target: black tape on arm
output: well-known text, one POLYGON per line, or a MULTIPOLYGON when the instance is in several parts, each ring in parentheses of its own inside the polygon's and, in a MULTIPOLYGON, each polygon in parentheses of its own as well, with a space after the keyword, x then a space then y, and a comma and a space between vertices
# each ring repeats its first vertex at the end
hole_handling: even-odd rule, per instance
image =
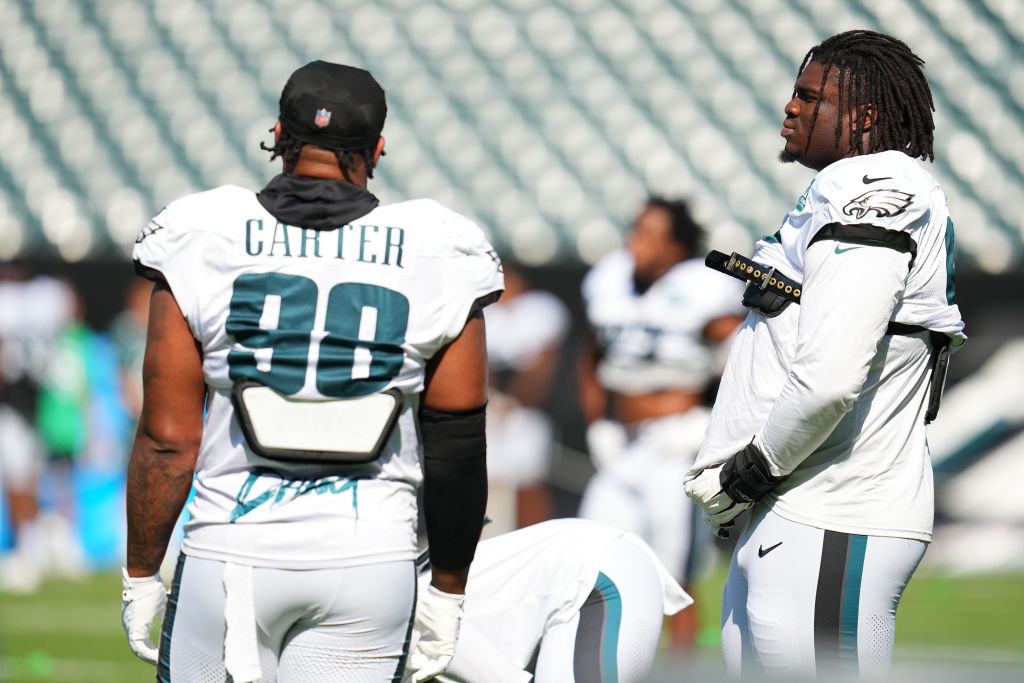
POLYGON ((482 528, 487 501, 486 438, 486 405, 474 410, 457 413, 421 408, 419 418, 424 453, 423 468, 424 472, 423 503, 431 565, 442 570, 454 570, 467 567, 472 561, 482 528))

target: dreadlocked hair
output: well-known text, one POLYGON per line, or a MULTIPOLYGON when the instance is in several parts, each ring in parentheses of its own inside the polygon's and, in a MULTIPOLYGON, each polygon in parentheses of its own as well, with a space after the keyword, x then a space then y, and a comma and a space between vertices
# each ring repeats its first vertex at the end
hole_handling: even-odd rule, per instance
MULTIPOLYGON (((852 30, 832 36, 808 51, 799 69, 798 74, 812 61, 824 66, 820 91, 824 90, 830 70, 836 69, 840 112, 858 113, 870 104, 876 117, 868 131, 866 146, 863 136, 858 133, 858 116, 850 115, 850 151, 860 155, 888 150, 902 151, 911 157, 933 161, 934 106, 930 89, 922 69, 924 62, 903 42, 891 36, 868 30, 852 30)), ((837 146, 842 136, 842 120, 840 116, 834 132, 837 146)), ((820 102, 818 99, 811 119, 809 137, 813 132, 820 102)))
MULTIPOLYGON (((271 153, 270 161, 272 162, 279 157, 283 159, 283 167, 285 172, 293 171, 298 161, 302 147, 306 144, 286 131, 282 129, 280 136, 271 147, 260 141, 260 148, 271 153)), ((339 167, 346 179, 350 179, 348 174, 356 169, 355 155, 361 155, 365 162, 367 178, 373 178, 373 166, 370 161, 373 157, 373 150, 368 148, 363 150, 342 150, 338 149, 330 150, 337 158, 339 167)))

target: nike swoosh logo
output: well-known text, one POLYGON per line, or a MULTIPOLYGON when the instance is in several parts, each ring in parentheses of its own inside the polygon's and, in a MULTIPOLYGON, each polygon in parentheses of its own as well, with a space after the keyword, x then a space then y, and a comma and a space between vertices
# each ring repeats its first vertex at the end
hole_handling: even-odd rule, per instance
POLYGON ((884 177, 871 178, 865 174, 862 178, 862 182, 865 184, 869 184, 883 180, 891 179, 893 178, 888 176, 884 177))
POLYGON ((859 246, 855 246, 844 248, 837 246, 836 245, 834 254, 841 254, 852 250, 862 248, 859 246))
POLYGON ((766 549, 759 545, 758 551, 758 555, 761 559, 770 552, 779 547, 783 542, 779 542, 771 546, 766 549))

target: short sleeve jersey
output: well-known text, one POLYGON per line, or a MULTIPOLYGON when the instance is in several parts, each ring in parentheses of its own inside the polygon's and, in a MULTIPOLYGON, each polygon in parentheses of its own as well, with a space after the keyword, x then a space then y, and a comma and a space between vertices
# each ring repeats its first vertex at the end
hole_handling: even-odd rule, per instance
POLYGON ((607 390, 628 394, 645 393, 668 389, 702 391, 714 370, 713 350, 703 338, 704 329, 712 320, 729 315, 739 315, 744 311, 740 305, 742 286, 707 268, 701 259, 690 259, 676 265, 642 293, 637 292, 633 281, 634 267, 632 255, 624 249, 609 254, 596 263, 583 279, 582 292, 588 321, 594 332, 601 355, 597 369, 598 379, 607 390))
POLYGON ((926 335, 908 336, 884 334, 885 318, 947 334, 955 347, 965 339, 953 281, 953 227, 943 192, 934 178, 904 153, 890 151, 840 160, 821 170, 775 234, 759 240, 754 259, 804 284, 804 301, 771 318, 751 311, 735 339, 695 470, 726 459, 754 440, 785 479, 766 497, 775 512, 791 520, 841 532, 931 539, 933 509, 932 480, 923 414, 928 390, 930 346, 926 335), (810 243, 829 224, 860 225, 908 233, 916 246, 915 257, 886 247, 828 238, 810 243), (847 395, 836 392, 837 379, 858 361, 828 352, 841 347, 855 348, 863 362, 863 381, 847 395), (857 287, 868 288, 882 279, 894 283, 882 311, 861 307, 857 287), (857 324, 866 320, 879 323, 877 339, 857 324), (814 267, 806 269, 813 249, 814 267))
POLYGON ((132 255, 140 272, 154 272, 166 280, 202 352, 203 372, 210 393, 183 551, 199 556, 264 566, 311 568, 415 558, 416 488, 421 480, 415 413, 428 359, 459 335, 473 308, 495 300, 504 286, 499 261, 479 227, 434 201, 423 199, 381 206, 346 225, 325 231, 282 224, 266 211, 252 192, 232 185, 180 198, 166 207, 141 232, 132 255), (371 464, 341 468, 288 463, 260 458, 246 445, 229 397, 234 381, 251 378, 288 396, 307 399, 353 398, 396 387, 406 398, 399 420, 381 456, 371 464))

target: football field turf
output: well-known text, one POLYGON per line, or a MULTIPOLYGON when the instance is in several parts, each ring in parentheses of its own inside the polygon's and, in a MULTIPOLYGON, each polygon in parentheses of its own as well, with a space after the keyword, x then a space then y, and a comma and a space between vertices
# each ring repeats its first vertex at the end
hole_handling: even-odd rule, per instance
MULTIPOLYGON (((907 588, 897 622, 896 670, 900 675, 893 680, 968 681, 972 683, 1024 680, 1024 575, 979 576, 958 578, 918 573, 907 588), (910 672, 922 672, 919 680, 910 672)), ((116 683, 154 680, 154 668, 136 659, 129 650, 121 630, 119 612, 120 575, 115 572, 87 576, 80 580, 48 581, 36 594, 28 596, 0 593, 0 680, 15 682, 43 681, 116 683)), ((685 662, 660 657, 652 681, 701 681, 724 680, 719 659, 717 625, 724 567, 696 587, 697 606, 704 624, 696 656, 685 662)))

